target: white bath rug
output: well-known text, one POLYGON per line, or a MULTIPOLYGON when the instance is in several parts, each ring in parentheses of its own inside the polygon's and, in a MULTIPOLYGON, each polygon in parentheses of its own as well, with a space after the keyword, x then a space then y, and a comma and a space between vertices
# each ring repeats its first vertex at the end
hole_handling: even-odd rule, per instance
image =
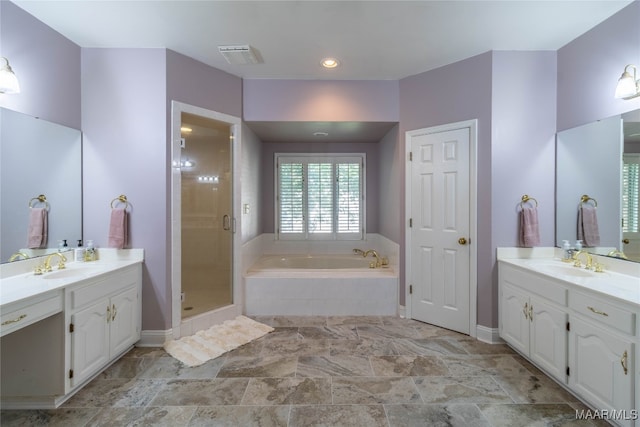
POLYGON ((228 320, 221 324, 213 326, 206 330, 200 331, 193 335, 165 342, 164 348, 169 354, 189 367, 199 366, 209 360, 265 335, 274 330, 272 327, 255 321, 244 316, 239 316, 232 320, 228 320))

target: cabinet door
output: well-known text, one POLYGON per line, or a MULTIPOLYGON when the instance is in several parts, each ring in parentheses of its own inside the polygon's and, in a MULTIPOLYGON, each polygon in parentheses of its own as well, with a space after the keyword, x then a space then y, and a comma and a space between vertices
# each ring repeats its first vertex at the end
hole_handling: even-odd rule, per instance
POLYGON ((73 375, 70 381, 72 387, 79 384, 91 375, 103 367, 109 360, 109 350, 108 346, 109 338, 109 301, 104 299, 76 313, 71 316, 71 322, 74 326, 74 330, 71 334, 71 367, 73 375))
MULTIPOLYGON (((569 378, 570 387, 577 393, 598 409, 607 409, 626 410, 629 415, 633 404, 633 359, 635 355, 635 348, 633 343, 589 322, 573 317, 571 321, 571 325, 569 349, 571 370, 569 378), (627 367, 626 373, 624 367, 625 363, 627 367)), ((623 425, 631 425, 631 421, 619 421, 623 425)))
POLYGON ((568 316, 566 313, 535 297, 531 297, 530 304, 530 358, 549 374, 566 383, 567 351, 567 334, 566 325, 568 316))
POLYGON ((130 288, 111 298, 111 316, 110 323, 111 327, 110 334, 110 356, 115 357, 124 351, 139 339, 139 324, 138 293, 137 288, 130 288))
POLYGON ((507 282, 502 282, 500 292, 500 323, 499 327, 500 333, 500 337, 509 343, 517 350, 525 354, 529 354, 529 319, 528 315, 529 299, 527 295, 517 287, 512 286, 507 282))

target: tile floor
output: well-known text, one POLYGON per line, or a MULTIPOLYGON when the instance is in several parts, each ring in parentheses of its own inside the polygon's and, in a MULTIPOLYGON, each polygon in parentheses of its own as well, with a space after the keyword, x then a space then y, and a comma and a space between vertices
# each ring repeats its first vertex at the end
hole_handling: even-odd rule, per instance
POLYGON ((576 410, 585 406, 505 345, 489 345, 460 334, 416 321, 387 317, 255 317, 259 321, 274 326, 275 332, 195 368, 187 368, 158 348, 135 348, 56 410, 0 411, 0 423, 3 427, 16 426, 255 426, 400 426, 578 426, 608 425, 602 421, 576 421, 576 410))

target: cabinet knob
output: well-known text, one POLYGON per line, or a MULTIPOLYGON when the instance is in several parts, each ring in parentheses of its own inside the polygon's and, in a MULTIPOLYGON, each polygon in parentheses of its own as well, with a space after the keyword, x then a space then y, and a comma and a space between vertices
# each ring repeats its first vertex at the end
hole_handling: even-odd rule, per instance
POLYGON ((622 240, 622 243, 627 244, 631 243, 629 242, 631 241, 627 238, 626 238, 622 240))

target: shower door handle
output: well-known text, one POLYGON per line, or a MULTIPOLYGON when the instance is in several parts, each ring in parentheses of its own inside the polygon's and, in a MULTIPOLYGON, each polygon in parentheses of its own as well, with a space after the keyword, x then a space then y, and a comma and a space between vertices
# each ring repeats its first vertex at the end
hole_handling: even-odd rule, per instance
POLYGON ((223 218, 223 230, 228 231, 230 230, 231 226, 230 216, 228 215, 224 215, 223 218))

